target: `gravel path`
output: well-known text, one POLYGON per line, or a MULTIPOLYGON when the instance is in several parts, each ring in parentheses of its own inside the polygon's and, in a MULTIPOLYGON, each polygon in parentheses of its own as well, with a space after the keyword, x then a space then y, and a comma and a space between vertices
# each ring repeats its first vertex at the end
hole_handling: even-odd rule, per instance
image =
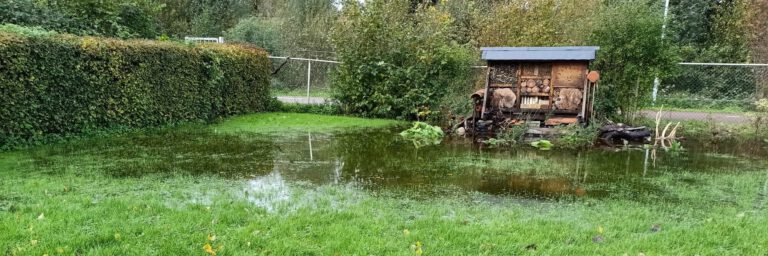
MULTIPOLYGON (((716 122, 729 123, 746 123, 751 122, 749 118, 743 114, 739 113, 719 113, 697 112, 668 111, 663 111, 662 118, 668 120, 686 121, 691 120, 698 120, 705 121, 710 119, 716 122)), ((651 110, 645 110, 641 112, 644 116, 648 118, 655 119, 657 111, 651 110)))

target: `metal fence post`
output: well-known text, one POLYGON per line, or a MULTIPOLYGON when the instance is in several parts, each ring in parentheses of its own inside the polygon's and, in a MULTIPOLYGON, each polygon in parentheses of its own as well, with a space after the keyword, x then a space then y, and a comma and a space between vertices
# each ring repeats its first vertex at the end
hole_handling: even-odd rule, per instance
POLYGON ((311 65, 312 61, 310 60, 308 60, 307 77, 307 104, 311 104, 310 100, 310 96, 311 78, 311 65))

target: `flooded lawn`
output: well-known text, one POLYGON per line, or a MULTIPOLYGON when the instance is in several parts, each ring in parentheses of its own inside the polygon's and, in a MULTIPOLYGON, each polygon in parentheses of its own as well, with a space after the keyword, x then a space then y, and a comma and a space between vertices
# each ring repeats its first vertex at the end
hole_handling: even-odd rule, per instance
POLYGON ((630 255, 647 254, 757 255, 768 251, 768 163, 763 145, 707 145, 693 141, 683 142, 684 152, 670 153, 639 149, 597 149, 577 151, 540 151, 523 147, 516 150, 483 148, 463 139, 447 139, 443 144, 418 149, 398 135, 403 123, 308 115, 270 114, 236 118, 215 126, 193 126, 84 140, 0 154, 0 253, 28 255, 57 254, 149 254, 236 255, 249 254, 282 255, 446 255, 579 254, 630 255))

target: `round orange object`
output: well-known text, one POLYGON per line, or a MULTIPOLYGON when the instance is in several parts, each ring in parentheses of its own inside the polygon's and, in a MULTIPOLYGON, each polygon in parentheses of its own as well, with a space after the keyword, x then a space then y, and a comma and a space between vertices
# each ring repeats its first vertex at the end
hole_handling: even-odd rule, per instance
POLYGON ((588 73, 587 78, 590 82, 594 83, 598 81, 600 77, 600 76, 599 72, 595 71, 592 71, 588 73))

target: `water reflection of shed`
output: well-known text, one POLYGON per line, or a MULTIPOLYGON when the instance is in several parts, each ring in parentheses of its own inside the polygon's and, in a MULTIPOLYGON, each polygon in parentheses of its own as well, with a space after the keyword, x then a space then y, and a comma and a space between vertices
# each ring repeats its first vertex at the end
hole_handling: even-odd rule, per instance
POLYGON ((588 69, 590 61, 594 60, 598 47, 490 47, 482 49, 482 59, 487 61, 488 69, 486 80, 486 88, 472 95, 475 100, 475 120, 491 120, 503 122, 543 121, 542 125, 555 125, 582 122, 590 118, 593 107, 595 83, 598 73, 589 73, 588 69))

